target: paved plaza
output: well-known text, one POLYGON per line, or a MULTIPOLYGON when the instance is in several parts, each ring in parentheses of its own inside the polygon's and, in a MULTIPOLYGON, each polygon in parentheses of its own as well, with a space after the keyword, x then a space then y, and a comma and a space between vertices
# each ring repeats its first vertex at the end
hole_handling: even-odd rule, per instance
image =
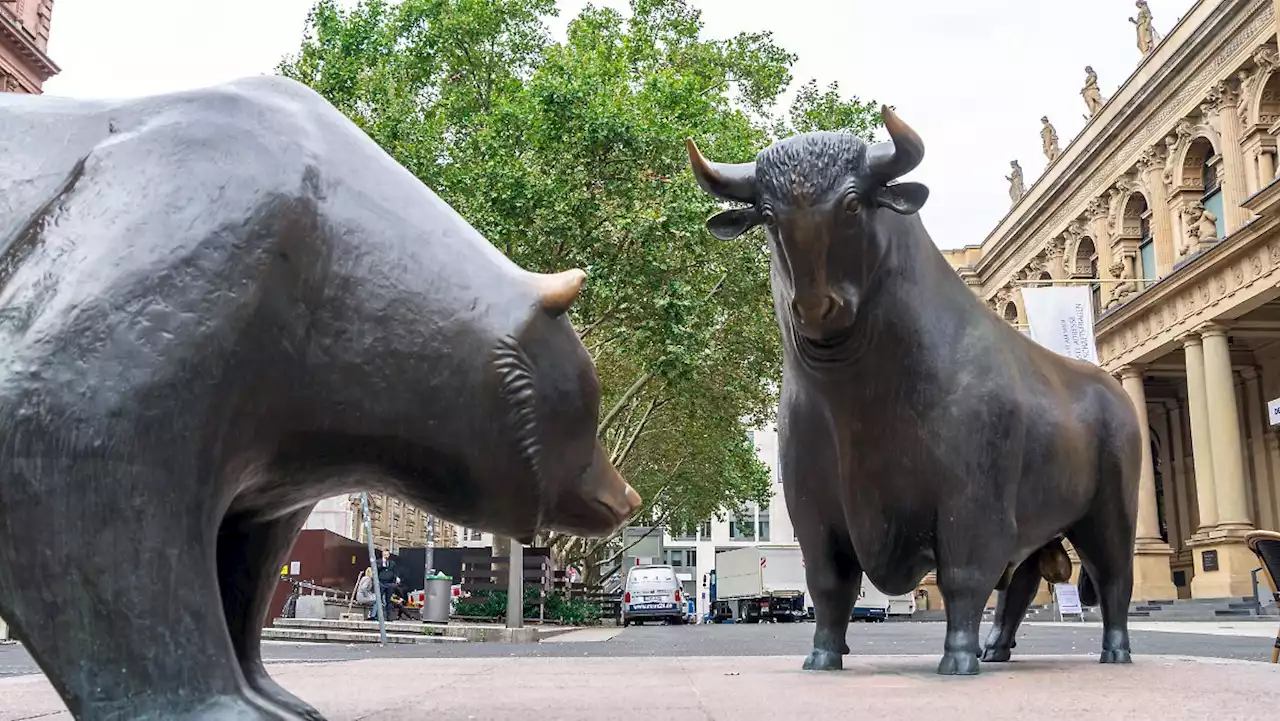
MULTIPOLYGON (((847 718, 939 719, 979 713, 984 721, 1036 717, 1085 718, 1254 720, 1271 717, 1280 705, 1280 666, 1266 664, 1276 626, 1270 623, 1134 624, 1135 664, 1105 667, 1096 662, 1100 629, 1094 624, 1036 624, 1023 627, 1014 663, 984 666, 978 678, 943 678, 934 674, 944 626, 936 623, 854 624, 849 635, 852 652, 842 673, 801 673, 799 666, 813 630, 812 624, 584 629, 537 644, 515 645, 486 643, 376 647, 329 644, 270 643, 265 647, 272 673, 284 685, 316 705, 333 721, 393 716, 410 709, 429 709, 431 720, 578 719, 595 721, 623 714, 708 720, 847 718), (355 691, 367 683, 380 689, 375 697, 355 691)), ((59 699, 19 645, 0 649, 0 721, 71 718, 59 699)))

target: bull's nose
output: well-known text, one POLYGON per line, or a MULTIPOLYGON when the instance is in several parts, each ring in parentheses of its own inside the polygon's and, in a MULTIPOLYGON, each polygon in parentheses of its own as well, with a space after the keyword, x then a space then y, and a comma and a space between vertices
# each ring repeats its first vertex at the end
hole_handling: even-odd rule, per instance
POLYGON ((634 488, 627 483, 625 493, 625 498, 629 509, 626 515, 628 518, 640 509, 643 502, 641 497, 634 488))
POLYGON ((840 300, 830 293, 820 296, 816 303, 803 303, 798 299, 793 299, 791 304, 794 315, 799 319, 802 324, 811 326, 829 320, 841 306, 840 300))

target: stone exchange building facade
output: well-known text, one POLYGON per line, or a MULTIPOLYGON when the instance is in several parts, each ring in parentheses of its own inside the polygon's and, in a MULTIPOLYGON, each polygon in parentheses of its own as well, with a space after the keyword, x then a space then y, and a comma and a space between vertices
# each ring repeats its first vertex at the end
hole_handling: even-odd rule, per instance
POLYGON ((1099 362, 1122 382, 1144 419, 1151 451, 1142 467, 1133 600, 1216 599, 1250 596, 1256 559, 1241 542, 1249 529, 1280 530, 1280 426, 1269 425, 1268 400, 1280 398, 1280 182, 1276 182, 1280 113, 1280 53, 1276 50, 1280 0, 1200 0, 1163 39, 1149 42, 1139 67, 1108 100, 1086 103, 1093 116, 1061 152, 1046 142, 1047 169, 1029 188, 1012 190, 1013 207, 981 245, 945 252, 959 274, 990 307, 1012 323, 1025 324, 1020 288, 1049 280, 1092 285, 1099 362))
POLYGON ((20 92, 34 94, 40 93, 44 82, 60 71, 46 53, 50 34, 53 0, 0 0, 0 92, 20 92))

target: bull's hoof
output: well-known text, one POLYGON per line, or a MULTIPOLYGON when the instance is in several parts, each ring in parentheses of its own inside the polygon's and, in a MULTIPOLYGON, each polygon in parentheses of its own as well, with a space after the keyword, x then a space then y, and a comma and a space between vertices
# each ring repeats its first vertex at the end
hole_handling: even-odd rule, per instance
POLYGON ((977 655, 971 652, 950 651, 945 653, 937 669, 938 675, 957 676, 977 675, 979 671, 979 661, 977 655))
POLYGON ((1128 664, 1132 663, 1131 652, 1127 649, 1112 649, 1103 651, 1100 656, 1100 663, 1107 664, 1128 664))
POLYGON ((1011 649, 1007 648, 989 647, 982 652, 981 660, 985 662, 1006 662, 1010 660, 1011 656, 1011 649))
POLYGON ((850 655, 851 651, 849 646, 846 641, 842 646, 842 655, 850 655))
POLYGON ((842 655, 832 651, 816 649, 811 652, 804 662, 803 666, 803 670, 812 671, 838 671, 843 669, 842 655))

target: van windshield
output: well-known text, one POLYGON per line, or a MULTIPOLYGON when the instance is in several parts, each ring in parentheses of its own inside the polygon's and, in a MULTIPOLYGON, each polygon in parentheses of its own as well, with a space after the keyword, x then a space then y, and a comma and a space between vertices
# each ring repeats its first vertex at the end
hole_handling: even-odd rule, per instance
POLYGON ((633 569, 629 575, 628 585, 645 587, 668 586, 676 584, 676 579, 673 570, 668 568, 654 568, 650 569, 633 569))

